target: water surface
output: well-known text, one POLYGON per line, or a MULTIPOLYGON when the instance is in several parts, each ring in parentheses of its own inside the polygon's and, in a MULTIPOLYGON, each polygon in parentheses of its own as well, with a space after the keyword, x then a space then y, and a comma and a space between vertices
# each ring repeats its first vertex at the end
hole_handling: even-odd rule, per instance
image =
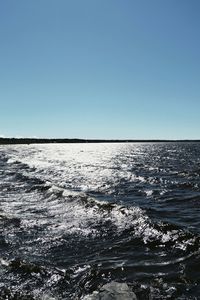
POLYGON ((138 299, 200 299, 200 214, 200 143, 140 143, 105 144, 61 144, 0 146, 0 298, 6 299, 87 299, 94 291, 98 292, 102 285, 111 282, 126 283, 136 294, 138 299))

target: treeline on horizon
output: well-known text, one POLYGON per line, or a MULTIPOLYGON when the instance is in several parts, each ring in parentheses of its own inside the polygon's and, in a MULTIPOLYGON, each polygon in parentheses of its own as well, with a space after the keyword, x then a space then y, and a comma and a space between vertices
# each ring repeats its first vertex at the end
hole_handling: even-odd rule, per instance
POLYGON ((0 138, 0 143, 1 145, 6 144, 36 144, 57 143, 129 143, 133 142, 137 143, 144 142, 191 142, 200 142, 200 140, 178 140, 150 139, 145 139, 147 140, 141 139, 142 140, 136 139, 80 139, 76 138, 72 139, 66 138, 0 138))

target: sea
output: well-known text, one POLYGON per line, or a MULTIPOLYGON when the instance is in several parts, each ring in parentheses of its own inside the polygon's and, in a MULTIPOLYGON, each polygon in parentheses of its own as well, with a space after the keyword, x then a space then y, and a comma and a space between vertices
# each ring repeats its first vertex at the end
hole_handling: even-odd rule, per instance
POLYGON ((116 299, 130 300, 135 299, 200 299, 200 143, 196 142, 158 143, 99 143, 4 145, 0 146, 0 299, 19 300, 52 300, 67 299, 71 300, 116 299))

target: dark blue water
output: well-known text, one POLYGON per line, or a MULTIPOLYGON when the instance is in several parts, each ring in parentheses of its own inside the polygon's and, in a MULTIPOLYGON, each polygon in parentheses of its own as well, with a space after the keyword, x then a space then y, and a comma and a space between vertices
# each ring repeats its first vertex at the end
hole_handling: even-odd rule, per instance
POLYGON ((5 146, 0 146, 0 299, 100 299, 100 292, 105 283, 126 283, 129 291, 134 291, 138 299, 200 299, 200 143, 152 143, 136 144, 60 144, 5 146))

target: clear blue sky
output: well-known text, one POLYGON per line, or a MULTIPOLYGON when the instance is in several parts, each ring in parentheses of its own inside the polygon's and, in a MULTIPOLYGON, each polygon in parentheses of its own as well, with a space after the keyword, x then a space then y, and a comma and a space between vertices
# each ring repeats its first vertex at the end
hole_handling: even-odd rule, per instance
POLYGON ((200 138, 200 0, 30 0, 5 0, 0 2, 0 135, 13 136, 107 138, 200 138))

